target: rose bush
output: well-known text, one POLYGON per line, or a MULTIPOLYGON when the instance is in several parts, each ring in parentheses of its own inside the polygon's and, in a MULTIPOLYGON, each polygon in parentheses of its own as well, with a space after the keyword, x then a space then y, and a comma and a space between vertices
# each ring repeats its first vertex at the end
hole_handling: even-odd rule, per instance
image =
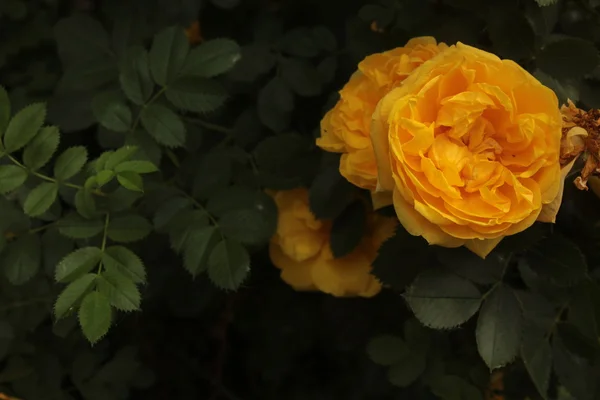
POLYGON ((335 258, 332 253, 330 242, 332 222, 317 220, 309 209, 308 192, 305 188, 276 192, 273 196, 279 211, 277 231, 270 244, 270 254, 273 264, 282 270, 281 275, 282 279, 296 290, 317 290, 337 296, 351 296, 372 297, 381 291, 381 283, 370 274, 372 261, 376 258, 378 249, 385 240, 393 235, 396 224, 396 220, 373 213, 368 216, 366 233, 361 242, 354 251, 343 257, 335 258))

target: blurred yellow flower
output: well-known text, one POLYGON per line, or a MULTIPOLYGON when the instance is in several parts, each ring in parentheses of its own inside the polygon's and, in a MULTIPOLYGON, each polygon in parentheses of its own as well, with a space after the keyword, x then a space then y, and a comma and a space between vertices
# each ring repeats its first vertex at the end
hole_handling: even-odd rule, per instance
POLYGON ((270 243, 270 256, 274 265, 281 269, 281 278, 295 289, 301 291, 321 291, 338 297, 349 296, 372 297, 381 290, 381 284, 371 273, 371 264, 376 257, 378 249, 385 240, 393 235, 397 223, 395 219, 381 216, 373 213, 368 218, 366 235, 354 251, 347 255, 336 259, 332 254, 330 247, 331 221, 318 221, 309 209, 308 194, 307 189, 293 189, 295 190, 280 191, 273 194, 279 213, 277 231, 270 243))
POLYGON ((411 234, 424 237, 429 243, 449 247, 465 246, 484 258, 505 237, 522 231, 537 221, 554 222, 562 189, 560 158, 562 121, 556 95, 517 64, 459 42, 416 69, 402 84, 383 97, 372 116, 371 137, 378 165, 378 191, 391 193, 396 212, 402 224, 411 234), (551 208, 542 212, 545 205, 551 208))
POLYGON ((381 53, 374 54, 367 57, 359 64, 358 69, 340 92, 340 101, 326 114, 321 123, 321 137, 317 139, 317 145, 326 151, 342 153, 340 164, 340 172, 348 181, 361 188, 375 190, 377 181, 377 170, 370 138, 371 117, 377 104, 384 95, 404 80, 412 71, 447 47, 444 43, 438 44, 433 37, 421 37, 410 40, 405 46, 381 53))

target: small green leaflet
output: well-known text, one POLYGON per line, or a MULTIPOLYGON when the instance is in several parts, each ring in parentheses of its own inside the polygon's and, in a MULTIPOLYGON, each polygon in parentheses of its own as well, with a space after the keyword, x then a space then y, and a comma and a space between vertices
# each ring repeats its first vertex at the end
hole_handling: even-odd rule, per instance
POLYGON ((210 255, 208 262, 208 275, 211 281, 218 287, 227 290, 236 290, 246 278, 250 270, 250 257, 246 249, 238 243, 229 239, 224 239, 215 246, 210 255))
POLYGON ((512 289, 502 285, 495 289, 486 299, 480 311, 476 331, 476 337, 478 349, 480 354, 487 365, 492 370, 503 366, 514 360, 519 351, 521 335, 521 306, 512 289))
POLYGON ((58 222, 58 229, 61 234, 67 237, 75 239, 86 239, 91 238, 99 234, 103 231, 104 222, 100 218, 89 219, 83 218, 78 214, 73 212, 60 219, 58 222))
POLYGON ((125 243, 139 241, 146 237, 152 230, 152 225, 147 219, 139 215, 126 215, 113 218, 110 221, 107 233, 109 238, 114 241, 125 243))
POLYGON ((41 264, 41 242, 39 236, 34 234, 29 234, 17 238, 14 242, 9 244, 4 251, 2 261, 5 275, 12 285, 20 285, 30 280, 39 271, 41 264))
POLYGON ((154 83, 152 80, 149 67, 149 59, 148 52, 141 46, 136 45, 129 48, 126 55, 126 60, 120 73, 119 80, 123 91, 130 101, 138 105, 143 105, 150 97, 154 88, 154 83))
POLYGON ((105 295, 97 291, 94 291, 87 294, 83 300, 79 312, 79 317, 80 325, 85 336, 89 342, 93 344, 99 341, 108 331, 111 325, 112 311, 109 300, 105 295))
POLYGON ((146 283, 146 272, 143 264, 140 258, 130 250, 123 246, 111 246, 106 249, 102 259, 103 264, 106 270, 120 273, 122 275, 129 277, 129 279, 135 283, 142 284, 146 283))
POLYGON ((14 165, 4 165, 0 167, 0 194, 5 194, 14 190, 18 188, 24 184, 27 179, 28 175, 25 169, 14 165))
POLYGON ((78 190, 75 196, 75 205, 77 212, 86 218, 90 219, 96 217, 98 213, 97 210, 94 197, 90 190, 84 188, 79 190, 78 190))
POLYGON ((29 193, 24 203, 24 212, 28 215, 32 217, 38 216, 47 211, 57 198, 58 192, 58 184, 55 182, 45 182, 40 184, 29 193))
POLYGON ((105 185, 111 181, 115 176, 115 175, 114 171, 108 170, 103 170, 105 171, 101 171, 95 176, 98 186, 101 187, 105 185))
POLYGON ((107 270, 102 272, 98 277, 97 284, 98 291, 106 296, 109 300, 111 305, 117 309, 123 311, 134 311, 139 309, 141 301, 141 296, 137 287, 133 281, 126 276, 121 274, 115 270, 108 271, 107 270))
POLYGON ((219 83, 209 79, 197 77, 184 77, 177 80, 167 88, 165 94, 168 100, 178 109, 200 113, 210 113, 223 105, 228 96, 224 87, 219 83))
POLYGON ((30 143, 25 148, 23 155, 23 161, 26 166, 33 170, 37 170, 47 164, 58 147, 60 140, 60 134, 58 128, 54 126, 49 126, 47 127, 43 127, 30 143))
POLYGON ((194 277, 205 271, 208 266, 208 259, 219 238, 217 227, 209 226, 205 226, 191 231, 188 236, 185 242, 183 254, 184 264, 185 269, 194 277))
POLYGON ((552 350, 547 338, 545 336, 546 332, 537 329, 528 324, 523 331, 523 337, 521 343, 520 355, 530 376, 532 381, 543 399, 548 399, 548 389, 550 380, 552 361, 552 350))
POLYGON ((183 66, 182 75, 194 75, 202 77, 209 78, 222 74, 230 70, 241 58, 241 49, 237 43, 229 39, 218 38, 204 42, 199 46, 191 50, 183 66))
POLYGON ((411 353, 409 353, 406 358, 402 359, 399 363, 392 365, 388 371, 388 380, 394 385, 400 387, 407 387, 422 375, 426 367, 426 358, 422 355, 411 353))
POLYGON ((276 222, 276 218, 269 218, 269 215, 257 208, 249 208, 245 209, 240 209, 232 210, 226 213, 220 218, 219 223, 220 228, 225 236, 229 237, 243 244, 250 245, 261 245, 266 244, 275 232, 277 227, 276 222))
POLYGON ((71 308, 76 306, 77 304, 92 288, 97 276, 96 274, 85 274, 76 280, 70 283, 61 293, 57 299, 54 309, 56 318, 59 319, 64 317, 68 313, 71 308))
POLYGON ((114 168, 115 172, 119 173, 126 172, 131 172, 139 174, 144 174, 156 172, 158 171, 158 168, 152 163, 148 161, 138 160, 131 161, 126 161, 121 163, 114 168))
POLYGON ((0 86, 0 138, 3 135, 9 123, 11 114, 11 106, 9 96, 7 92, 4 87, 0 86))
POLYGON ((64 151, 57 159, 54 165, 54 175, 56 179, 62 180, 66 180, 71 178, 79 172, 80 172, 87 161, 88 154, 86 148, 82 146, 74 146, 76 147, 71 147, 64 151))
POLYGON ((38 132, 42 126, 46 117, 46 105, 43 103, 34 103, 20 110, 10 121, 4 135, 4 146, 7 152, 11 153, 20 149, 30 142, 38 132))
POLYGON ((437 269, 430 269, 421 273, 406 291, 404 297, 417 318, 426 326, 436 329, 448 329, 456 327, 465 322, 477 312, 481 301, 481 295, 477 287, 467 280, 456 275, 437 269))
POLYGON ((101 249, 97 247, 83 247, 72 252, 63 258, 56 267, 55 276, 55 280, 58 282, 70 282, 91 271, 100 262, 102 255, 101 249))
POLYGON ((170 199, 161 205, 157 210, 154 216, 153 220, 153 224, 156 230, 162 233, 167 226, 171 223, 180 212, 191 209, 193 204, 191 200, 184 197, 175 197, 170 199))
POLYGON ((390 366, 398 362, 408 355, 410 351, 402 338, 390 335, 381 335, 370 340, 367 347, 367 353, 373 362, 379 365, 390 366))
POLYGON ((104 92, 95 96, 92 101, 92 110, 97 121, 106 128, 116 132, 127 132, 131 126, 133 121, 133 118, 131 110, 124 99, 117 93, 110 92, 104 92))
POLYGON ((168 147, 180 147, 184 145, 186 136, 186 128, 179 116, 170 109, 164 106, 156 104, 151 104, 143 109, 141 113, 141 124, 158 143, 168 147))
POLYGON ((112 170, 122 163, 130 160, 133 155, 137 153, 138 149, 136 146, 128 146, 126 145, 114 151, 106 152, 99 158, 97 166, 100 167, 100 166, 104 169, 112 170), (103 155, 106 154, 106 156, 103 155))
POLYGON ((171 26, 155 34, 149 55, 149 64, 151 72, 155 82, 161 86, 165 86, 171 82, 179 73, 185 61, 189 51, 189 43, 182 28, 178 26, 171 26))
POLYGON ((143 181, 142 177, 138 174, 133 172, 129 172, 125 171, 127 172, 122 172, 117 175, 117 179, 120 184, 125 188, 133 191, 142 192, 144 191, 143 181))

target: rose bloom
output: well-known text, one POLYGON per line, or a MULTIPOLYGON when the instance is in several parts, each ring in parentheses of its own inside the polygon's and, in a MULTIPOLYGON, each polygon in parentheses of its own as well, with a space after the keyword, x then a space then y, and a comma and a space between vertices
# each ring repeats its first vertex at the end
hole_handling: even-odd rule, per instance
POLYGON ((340 101, 326 114, 321 123, 321 137, 317 139, 317 145, 326 151, 342 153, 339 167, 341 175, 356 186, 373 191, 377 183, 377 169, 370 137, 371 118, 377 104, 384 95, 401 82, 416 68, 447 47, 444 43, 437 44, 435 39, 430 37, 419 37, 411 40, 404 46, 389 51, 368 56, 358 65, 358 69, 340 92, 340 101))
POLYGON ((378 165, 378 190, 390 192, 399 222, 413 235, 424 237, 429 243, 449 247, 465 246, 484 258, 504 237, 523 231, 537 221, 554 222, 562 192, 562 184, 560 162, 561 116, 556 95, 513 61, 502 60, 490 53, 459 43, 425 63, 381 100, 372 117, 371 136, 378 165))
POLYGON ((378 249, 384 241, 393 235, 397 222, 394 218, 389 218, 373 213, 368 216, 366 233, 359 245, 350 254, 336 259, 330 250, 331 221, 318 221, 309 209, 308 192, 305 188, 275 192, 273 196, 279 211, 277 230, 270 243, 270 256, 274 265, 281 269, 281 278, 296 290, 303 291, 321 291, 339 297, 351 296, 372 297, 381 291, 381 284, 371 273, 371 264, 376 257, 378 249))

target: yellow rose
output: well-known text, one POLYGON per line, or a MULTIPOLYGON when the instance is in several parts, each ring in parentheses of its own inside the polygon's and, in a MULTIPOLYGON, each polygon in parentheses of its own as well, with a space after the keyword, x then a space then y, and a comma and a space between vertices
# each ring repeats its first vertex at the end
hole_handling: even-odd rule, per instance
POLYGON ((359 64, 358 69, 340 92, 340 101, 326 114, 321 123, 321 137, 317 139, 317 145, 326 151, 342 153, 340 164, 340 173, 350 182, 359 187, 370 190, 375 190, 377 181, 377 169, 370 138, 371 116, 377 104, 384 95, 401 82, 416 68, 447 47, 444 43, 437 44, 435 39, 430 37, 423 37, 410 40, 405 46, 389 51, 368 56, 359 64))
POLYGON ((504 236, 516 234, 531 226, 535 221, 554 222, 558 207, 552 202, 561 197, 561 170, 559 161, 561 144, 561 116, 556 95, 517 64, 459 42, 416 69, 399 87, 389 92, 379 103, 373 115, 371 136, 378 164, 378 190, 391 192, 395 209, 401 223, 412 235, 424 237, 429 243, 449 247, 465 246, 482 257, 486 256, 504 236))
POLYGON ((378 249, 385 240, 393 235, 397 222, 393 219, 372 213, 368 218, 366 235, 354 251, 344 257, 334 258, 330 248, 331 221, 318 221, 309 209, 307 189, 294 189, 290 190, 275 192, 273 196, 279 211, 277 231, 270 243, 270 256, 273 264, 282 270, 281 275, 282 279, 296 290, 305 291, 321 291, 338 297, 347 296, 373 297, 381 290, 381 283, 370 273, 372 261, 376 258, 378 249))

